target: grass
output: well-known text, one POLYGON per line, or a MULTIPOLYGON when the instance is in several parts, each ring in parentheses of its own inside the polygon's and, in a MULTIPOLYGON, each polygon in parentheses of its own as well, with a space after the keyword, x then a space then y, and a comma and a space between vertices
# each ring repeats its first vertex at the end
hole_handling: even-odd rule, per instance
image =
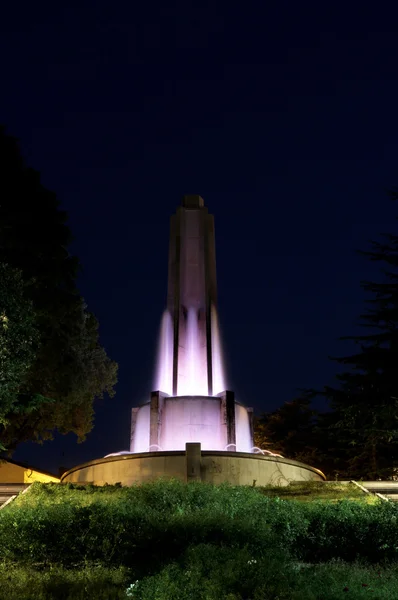
POLYGON ((131 488, 36 484, 0 513, 0 600, 19 600, 132 598, 137 600, 327 600, 370 597, 382 600, 398 600, 398 532, 397 528, 398 506, 367 495, 351 484, 329 483, 294 484, 285 488, 252 488, 162 481, 131 488))
POLYGON ((217 496, 221 497, 224 492, 235 495, 237 490, 241 491, 242 498, 254 498, 259 494, 269 498, 275 498, 305 502, 324 501, 333 502, 348 500, 368 504, 376 504, 380 501, 374 494, 366 494, 357 486, 349 482, 320 481, 294 482, 287 486, 268 486, 252 488, 248 487, 237 488, 229 485, 214 486, 210 484, 190 484, 189 488, 177 481, 160 481, 155 484, 149 484, 127 488, 119 485, 107 485, 100 487, 89 485, 81 486, 73 484, 45 484, 35 483, 26 495, 21 495, 14 501, 14 506, 32 506, 61 504, 66 501, 75 505, 87 506, 97 501, 104 503, 111 502, 126 501, 132 497, 137 503, 157 504, 160 510, 164 507, 165 503, 172 507, 177 502, 184 504, 191 502, 189 491, 193 491, 193 495, 197 498, 199 502, 204 493, 208 501, 215 503, 217 496))
POLYGON ((129 576, 125 569, 107 569, 101 566, 93 566, 77 569, 66 569, 56 566, 52 568, 40 569, 29 567, 23 567, 5 562, 0 565, 0 600, 89 600, 117 600, 127 598, 126 591, 129 581, 129 576))
POLYGON ((260 488, 261 492, 268 497, 278 497, 282 499, 304 502, 320 501, 335 502, 342 500, 346 500, 362 502, 369 504, 375 504, 379 501, 376 496, 372 494, 366 494, 357 486, 349 482, 337 482, 331 481, 323 482, 314 481, 312 482, 296 482, 284 487, 268 486, 260 488))

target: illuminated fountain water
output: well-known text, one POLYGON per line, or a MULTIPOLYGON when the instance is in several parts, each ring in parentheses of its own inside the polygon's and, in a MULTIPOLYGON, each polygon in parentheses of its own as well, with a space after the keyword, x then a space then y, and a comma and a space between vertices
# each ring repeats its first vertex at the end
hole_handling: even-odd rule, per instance
POLYGON ((220 396, 226 388, 224 368, 217 314, 214 306, 211 311, 212 337, 211 353, 214 395, 208 393, 208 375, 206 349, 206 339, 201 322, 201 312, 191 307, 186 312, 186 322, 182 342, 184 351, 180 359, 180 371, 178 376, 176 393, 172 394, 174 342, 171 315, 166 311, 162 318, 155 382, 155 389, 164 391, 161 432, 157 443, 149 445, 150 413, 149 402, 140 407, 135 420, 135 433, 131 449, 134 452, 183 449, 187 442, 200 442, 204 450, 252 452, 252 436, 249 411, 242 405, 235 401, 234 419, 235 423, 235 442, 227 444, 220 417, 220 396))
POLYGON ((173 328, 171 316, 167 310, 163 314, 159 339, 156 375, 154 389, 162 390, 170 396, 172 393, 172 375, 173 353, 173 328))
POLYGON ((212 338, 212 347, 213 369, 213 391, 217 394, 226 389, 226 382, 224 362, 223 356, 219 323, 217 312, 213 305, 211 309, 212 338))
POLYGON ((258 447, 254 447, 250 450, 255 454, 260 454, 266 456, 271 456, 283 458, 282 455, 276 453, 270 452, 272 451, 262 449, 258 447))
POLYGON ((234 393, 227 388, 217 310, 214 221, 200 196, 185 196, 182 204, 171 218, 167 304, 161 323, 154 389, 147 400, 132 409, 130 447, 129 451, 116 452, 96 461, 78 466, 63 475, 62 481, 106 483, 121 482, 125 485, 165 477, 177 477, 186 481, 199 480, 216 483, 224 481, 247 485, 286 484, 290 480, 320 479, 324 476, 314 469, 254 446, 252 410, 235 400, 234 393))
MULTIPOLYGON (((180 377, 177 383, 177 396, 208 396, 208 381, 206 359, 206 343, 199 324, 199 319, 195 308, 191 308, 187 311, 185 368, 186 375, 180 377)), ((173 333, 172 318, 168 311, 165 311, 162 318, 154 389, 159 389, 172 396, 173 343, 173 333)), ((212 356, 213 388, 215 395, 226 389, 223 357, 216 309, 212 307, 211 315, 212 323, 212 356)))

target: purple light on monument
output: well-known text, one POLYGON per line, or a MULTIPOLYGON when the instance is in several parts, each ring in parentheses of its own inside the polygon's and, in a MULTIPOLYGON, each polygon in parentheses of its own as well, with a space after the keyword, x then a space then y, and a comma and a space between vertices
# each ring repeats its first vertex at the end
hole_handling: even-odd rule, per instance
MULTIPOLYGON (((185 354, 184 361, 177 384, 177 396, 208 396, 208 383, 206 349, 200 329, 195 309, 189 309, 187 317, 185 354)), ((154 389, 162 391, 171 396, 172 392, 173 350, 173 328, 170 314, 166 310, 162 318, 159 340, 158 356, 154 389)), ((226 389, 220 335, 216 310, 213 306, 211 313, 213 337, 212 342, 213 395, 216 395, 226 389)))
POLYGON ((199 442, 203 450, 252 452, 253 440, 251 410, 234 401, 234 393, 226 390, 226 384, 217 309, 217 294, 214 221, 200 196, 185 196, 182 204, 171 218, 167 307, 162 319, 159 341, 154 390, 149 401, 132 410, 131 452, 184 450, 187 442, 199 442))
POLYGON ((167 395, 172 395, 172 379, 173 357, 173 326, 171 317, 168 311, 166 310, 162 317, 159 339, 158 356, 157 360, 155 384, 154 389, 164 391, 167 395))
POLYGON ((212 339, 212 348, 213 370, 213 393, 218 394, 226 389, 226 384, 224 363, 222 351, 221 337, 220 332, 217 312, 215 307, 211 306, 212 339))
POLYGON ((187 395, 207 395, 208 391, 207 386, 207 380, 205 364, 206 358, 205 353, 206 349, 201 339, 201 333, 198 322, 198 316, 195 308, 188 309, 186 334, 187 338, 186 351, 186 365, 185 370, 186 374, 185 379, 181 386, 177 390, 177 394, 182 396, 187 395))

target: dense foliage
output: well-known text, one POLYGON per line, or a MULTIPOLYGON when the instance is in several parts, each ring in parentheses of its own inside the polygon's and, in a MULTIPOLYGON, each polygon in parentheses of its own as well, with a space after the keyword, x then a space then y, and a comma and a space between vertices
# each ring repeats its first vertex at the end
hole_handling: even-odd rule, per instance
POLYGON ((56 196, 41 184, 39 173, 25 166, 15 141, 0 128, 0 228, 1 302, 0 311, 8 321, 7 343, 4 337, 4 319, 2 345, 13 343, 18 352, 7 352, 7 366, 3 373, 3 385, 14 393, 12 403, 2 408, 6 418, 0 426, 0 440, 9 450, 24 440, 37 440, 49 438, 55 428, 62 433, 75 432, 81 441, 93 426, 93 400, 105 393, 113 395, 113 387, 116 382, 117 365, 109 359, 99 342, 97 320, 87 309, 77 289, 76 280, 79 268, 78 260, 69 254, 68 247, 72 238, 67 223, 67 214, 60 209, 56 196), (16 280, 13 289, 5 294, 6 278, 21 276, 21 283, 16 280), (34 398, 36 411, 26 413, 22 408, 26 405, 31 406, 34 398), (13 305, 13 315, 7 316, 11 301, 13 305))
POLYGON ((21 567, 14 563, 2 562, 0 566, 0 600, 127 600, 126 590, 130 580, 127 569, 109 569, 93 566, 70 570, 60 568, 56 566, 45 569, 41 568, 21 567))
POLYGON ((309 399, 304 398, 300 398, 292 401, 284 403, 281 407, 274 411, 263 414, 260 418, 255 418, 254 437, 255 445, 261 448, 275 452, 287 457, 305 462, 311 462, 314 457, 314 432, 317 414, 311 407, 309 399))
MULTIPOLYGON (((154 483, 130 488, 34 484, 29 491, 0 513, 0 578, 2 565, 8 570, 7 598, 91 598, 134 598, 138 600, 239 600, 338 599, 347 587, 355 598, 361 598, 372 589, 372 598, 393 600, 398 580, 395 568, 376 566, 383 561, 396 561, 398 553, 396 528, 398 506, 375 499, 371 505, 359 500, 300 502, 271 497, 265 489, 158 481, 154 483)), ((315 490, 321 486, 301 484, 300 492, 315 490)), ((347 493, 355 496, 359 492, 347 484, 347 493)), ((335 484, 326 484, 332 497, 335 484)))
MULTIPOLYGON (((313 408, 311 404, 313 395, 312 389, 293 401, 286 402, 276 410, 263 414, 255 419, 254 436, 256 446, 276 452, 283 456, 309 464, 319 469, 327 475, 328 479, 353 479, 353 474, 349 472, 348 463, 351 447, 346 443, 342 442, 341 432, 338 427, 339 415, 333 411, 321 413, 313 408)), ((360 479, 366 478, 366 469, 359 475, 360 479)))
POLYGON ((273 556, 254 558, 244 549, 226 548, 210 545, 191 546, 178 560, 164 567, 157 573, 137 581, 133 572, 125 568, 111 569, 98 565, 92 565, 81 568, 70 569, 54 566, 39 569, 7 563, 0 564, 0 600, 189 600, 338 600, 346 596, 360 600, 371 596, 373 600, 396 600, 398 584, 397 570, 394 566, 372 566, 334 561, 312 565, 304 563, 289 563, 284 556, 273 556))
POLYGON ((146 578, 135 585, 136 593, 131 596, 137 600, 219 600, 339 600, 349 592, 349 597, 357 599, 372 597, 377 600, 395 600, 398 581, 396 570, 392 567, 388 568, 372 567, 335 561, 313 565, 306 563, 293 563, 288 561, 284 555, 272 553, 272 548, 267 555, 255 557, 245 549, 228 548, 211 545, 199 545, 190 548, 179 561, 165 567, 157 574, 146 578))
POLYGON ((276 497, 268 497, 258 489, 225 485, 215 487, 205 484, 185 484, 175 481, 149 484, 130 488, 120 488, 111 486, 80 488, 69 485, 35 484, 32 490, 0 515, 0 558, 23 561, 31 564, 54 563, 66 566, 95 562, 109 567, 122 565, 136 569, 138 576, 149 572, 154 564, 159 566, 179 557, 192 544, 211 544, 245 548, 259 558, 271 546, 274 553, 282 552, 291 557, 313 563, 333 559, 378 561, 398 558, 396 523, 398 516, 398 506, 377 500, 374 505, 346 500, 335 503, 325 502, 306 503, 286 501, 276 497))
POLYGON ((31 301, 27 299, 23 280, 20 271, 11 268, 7 265, 0 263, 0 423, 3 427, 7 425, 7 415, 18 412, 30 412, 46 399, 35 395, 22 397, 21 392, 22 384, 34 361, 38 347, 39 339, 39 333, 35 323, 36 318, 31 301))

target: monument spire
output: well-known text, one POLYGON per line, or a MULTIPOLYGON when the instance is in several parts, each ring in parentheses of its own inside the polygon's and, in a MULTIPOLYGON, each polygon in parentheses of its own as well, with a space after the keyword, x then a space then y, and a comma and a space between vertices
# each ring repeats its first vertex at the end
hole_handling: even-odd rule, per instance
POLYGON ((214 227, 214 218, 208 212, 200 195, 185 195, 176 213, 171 217, 170 232, 169 258, 168 298, 167 307, 173 321, 173 372, 172 379, 173 395, 182 395, 188 392, 210 396, 214 393, 213 376, 213 354, 215 350, 212 335, 212 315, 216 309, 217 297, 214 227))

